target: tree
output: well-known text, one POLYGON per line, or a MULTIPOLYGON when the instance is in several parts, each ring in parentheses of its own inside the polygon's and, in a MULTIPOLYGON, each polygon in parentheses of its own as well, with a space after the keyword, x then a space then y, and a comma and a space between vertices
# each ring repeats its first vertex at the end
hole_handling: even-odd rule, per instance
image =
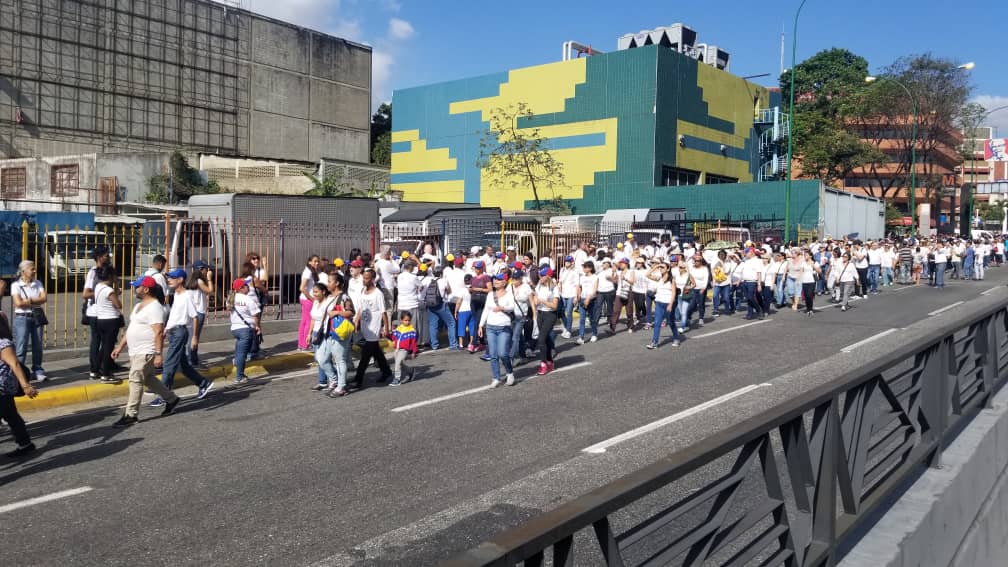
MULTIPOLYGON (((794 155, 804 176, 815 177, 829 184, 847 177, 856 169, 885 158, 878 149, 848 130, 846 99, 862 90, 868 67, 867 60, 847 50, 834 48, 820 52, 796 66, 794 123, 792 127, 794 155)), ((790 92, 791 69, 781 75, 780 82, 783 92, 790 92)), ((785 100, 785 106, 791 101, 785 100)))
POLYGON ((391 132, 385 132, 378 137, 372 149, 371 159, 373 163, 377 165, 390 166, 391 160, 391 132))
POLYGON ((357 197, 381 199, 387 196, 390 192, 389 187, 381 188, 375 181, 371 182, 369 188, 365 190, 357 187, 342 175, 327 175, 321 178, 312 174, 304 173, 304 175, 312 181, 313 188, 305 192, 305 196, 317 196, 338 198, 343 197, 357 197))
POLYGON ((169 159, 168 172, 153 176, 148 180, 149 189, 145 197, 145 202, 160 204, 174 204, 198 194, 210 194, 223 192, 216 181, 204 182, 203 178, 199 171, 190 166, 186 157, 178 151, 174 151, 169 159))
POLYGON ((514 105, 492 109, 489 121, 489 128, 484 132, 480 142, 480 154, 477 164, 482 170, 491 186, 501 187, 508 186, 513 189, 527 187, 531 189, 536 209, 543 207, 539 189, 549 189, 554 200, 553 189, 566 185, 562 163, 555 159, 547 148, 549 139, 541 135, 539 128, 519 127, 519 121, 528 121, 534 116, 527 103, 521 102, 514 105))
POLYGON ((370 148, 370 153, 373 163, 387 165, 390 163, 390 150, 391 140, 390 135, 392 124, 392 109, 390 103, 381 103, 371 119, 370 148), (383 136, 387 145, 387 151, 376 153, 383 138, 383 136), (378 161, 376 155, 382 157, 388 157, 388 161, 378 161))

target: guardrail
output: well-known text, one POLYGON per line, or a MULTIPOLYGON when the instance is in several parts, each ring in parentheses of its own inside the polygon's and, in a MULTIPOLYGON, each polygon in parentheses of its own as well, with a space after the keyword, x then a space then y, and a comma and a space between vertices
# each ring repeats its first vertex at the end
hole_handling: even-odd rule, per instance
POLYGON ((957 319, 937 320, 910 344, 896 347, 887 354, 851 368, 837 378, 524 523, 444 563, 453 567, 543 564, 549 551, 553 565, 596 564, 621 565, 831 565, 836 561, 838 548, 853 539, 857 530, 924 465, 940 466, 942 448, 985 406, 1004 383, 1008 361, 1008 317, 1003 300, 957 319), (672 490, 688 476, 718 465, 729 470, 713 480, 691 485, 686 494, 672 490), (744 484, 750 492, 753 484, 764 486, 757 502, 738 497, 744 484), (628 522, 627 513, 634 505, 647 509, 628 522))

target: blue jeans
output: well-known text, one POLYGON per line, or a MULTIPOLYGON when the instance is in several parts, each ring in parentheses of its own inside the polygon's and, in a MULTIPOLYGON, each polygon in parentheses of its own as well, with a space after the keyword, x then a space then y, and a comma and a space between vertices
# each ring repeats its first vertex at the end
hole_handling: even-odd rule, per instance
MULTIPOLYGON (((689 317, 689 308, 692 300, 684 299, 683 295, 681 292, 676 301, 676 312, 679 328, 686 328, 690 325, 688 323, 689 317)), ((656 326, 660 323, 656 316, 656 326)))
POLYGON ((974 267, 975 261, 973 257, 967 257, 963 264, 963 275, 964 279, 972 279, 974 275, 974 267))
POLYGON ((452 313, 447 303, 442 303, 441 307, 437 309, 427 309, 428 315, 428 327, 429 331, 431 348, 435 350, 439 348, 438 330, 441 322, 446 326, 448 333, 448 340, 449 348, 453 349, 458 348, 456 326, 456 322, 452 313))
POLYGON ((575 298, 571 297, 572 298, 561 298, 564 317, 564 328, 567 333, 572 333, 573 315, 575 298))
POLYGON ((340 390, 345 390, 350 362, 351 347, 350 342, 351 338, 340 340, 330 336, 319 345, 316 351, 315 358, 323 372, 329 385, 335 384, 340 390))
POLYGON ((234 363, 236 370, 236 377, 246 377, 245 372, 246 358, 251 352, 253 344, 254 332, 251 328, 246 327, 239 329, 232 329, 232 335, 236 338, 234 363))
POLYGON ((520 354, 524 355, 524 334, 526 318, 515 315, 512 321, 511 328, 511 347, 510 345, 509 355, 512 361, 520 354))
POLYGON ((693 313, 698 313, 698 319, 702 321, 705 317, 706 305, 706 291, 700 291, 698 290, 694 292, 693 299, 690 304, 687 316, 687 323, 689 323, 693 313))
POLYGON ((891 285, 893 281, 893 268, 887 266, 882 268, 882 285, 885 286, 891 285))
POLYGON ((660 337, 661 322, 665 320, 672 333, 673 340, 679 340, 679 334, 675 319, 675 310, 669 308, 669 304, 655 301, 655 319, 652 334, 652 343, 657 344, 660 337))
POLYGON ((511 327, 507 326, 486 326, 484 330, 490 359, 491 372, 494 380, 500 380, 501 376, 499 367, 502 363, 506 373, 510 375, 513 371, 510 355, 511 341, 511 327))
MULTIPOLYGON (((175 371, 180 369, 183 375, 199 387, 203 387, 208 381, 194 369, 185 353, 185 346, 190 340, 188 327, 175 327, 165 332, 168 343, 163 355, 163 369, 162 382, 167 388, 172 389, 175 371)), ((241 359, 242 371, 244 367, 244 355, 241 359)))
POLYGON ((646 309, 645 322, 650 324, 654 324, 655 322, 654 314, 655 294, 649 291, 645 295, 645 303, 646 309))
POLYGON ((582 300, 577 303, 577 308, 579 315, 579 337, 583 339, 585 335, 585 329, 586 317, 590 322, 590 326, 593 336, 598 335, 598 302, 596 297, 589 301, 587 307, 582 300))
POLYGON ((935 268, 935 286, 940 288, 944 287, 944 281, 946 265, 945 261, 940 263, 936 263, 935 268))
MULTIPOLYGON (((27 353, 29 342, 31 342, 32 360, 32 372, 42 370, 42 354, 43 350, 42 327, 36 325, 33 318, 29 313, 27 316, 19 314, 15 314, 14 319, 14 330, 16 357, 23 363, 27 364, 27 353)), ((33 377, 25 377, 30 379, 33 377)))
POLYGON ((777 305, 779 306, 784 304, 785 296, 785 285, 787 277, 782 274, 777 276, 775 280, 774 295, 774 299, 777 305))
POLYGON ((869 291, 874 292, 878 291, 879 278, 881 269, 881 265, 869 265, 867 279, 869 291))
MULTIPOLYGON (((186 348, 190 363, 194 366, 199 365, 198 344, 194 349, 191 345, 191 342, 187 342, 186 348)), ((200 333, 205 325, 206 313, 197 313, 196 317, 197 325, 197 337, 200 333)))
POLYGON ((734 310, 734 305, 732 299, 732 286, 728 285, 714 286, 714 289, 712 309, 715 314, 718 314, 721 303, 724 303, 727 308, 726 314, 734 310))

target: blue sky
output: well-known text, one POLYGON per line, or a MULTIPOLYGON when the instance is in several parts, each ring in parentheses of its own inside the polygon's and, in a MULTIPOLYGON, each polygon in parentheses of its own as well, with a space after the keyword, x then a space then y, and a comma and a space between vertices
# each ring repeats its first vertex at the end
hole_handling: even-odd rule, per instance
MULTIPOLYGON (((374 105, 391 98, 392 90, 560 60, 563 41, 574 40, 606 51, 615 50, 618 36, 681 21, 696 31, 700 42, 717 45, 731 53, 731 73, 743 76, 771 73, 770 77, 753 80, 774 86, 780 70, 781 32, 785 32, 785 67, 790 66, 792 18, 800 0, 787 0, 774 4, 728 0, 719 11, 711 2, 679 2, 640 0, 626 2, 587 0, 557 2, 520 0, 497 2, 450 0, 242 0, 245 8, 373 46, 374 105)), ((980 4, 956 4, 939 0, 850 0, 843 2, 808 0, 799 20, 798 62, 823 49, 842 46, 866 58, 874 72, 900 57, 927 52, 977 65, 971 73, 976 99, 988 109, 1008 104, 1008 66, 1004 62, 1003 36, 1008 8, 989 9, 980 4), (952 5, 971 6, 973 20, 949 9, 952 5)), ((1001 111, 987 120, 1008 138, 1008 111, 1001 111)))

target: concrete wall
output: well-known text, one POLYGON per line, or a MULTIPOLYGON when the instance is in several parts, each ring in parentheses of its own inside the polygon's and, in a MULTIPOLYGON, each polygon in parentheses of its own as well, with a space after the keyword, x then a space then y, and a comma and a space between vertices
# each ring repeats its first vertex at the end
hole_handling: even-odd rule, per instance
POLYGON ((100 154, 97 159, 97 170, 101 177, 117 177, 118 195, 120 201, 142 202, 149 189, 149 181, 151 177, 168 170, 170 157, 170 153, 141 153, 137 154, 100 154))
POLYGON ((991 409, 982 412, 942 454, 942 469, 928 469, 839 563, 840 567, 927 566, 982 567, 1002 567, 1008 563, 1008 448, 1008 388, 1004 388, 994 397, 991 409))
POLYGON ((4 0, 0 10, 0 158, 171 149, 304 161, 327 157, 368 162, 371 73, 371 48, 206 0, 133 0, 129 2, 40 2, 32 0, 4 0))

